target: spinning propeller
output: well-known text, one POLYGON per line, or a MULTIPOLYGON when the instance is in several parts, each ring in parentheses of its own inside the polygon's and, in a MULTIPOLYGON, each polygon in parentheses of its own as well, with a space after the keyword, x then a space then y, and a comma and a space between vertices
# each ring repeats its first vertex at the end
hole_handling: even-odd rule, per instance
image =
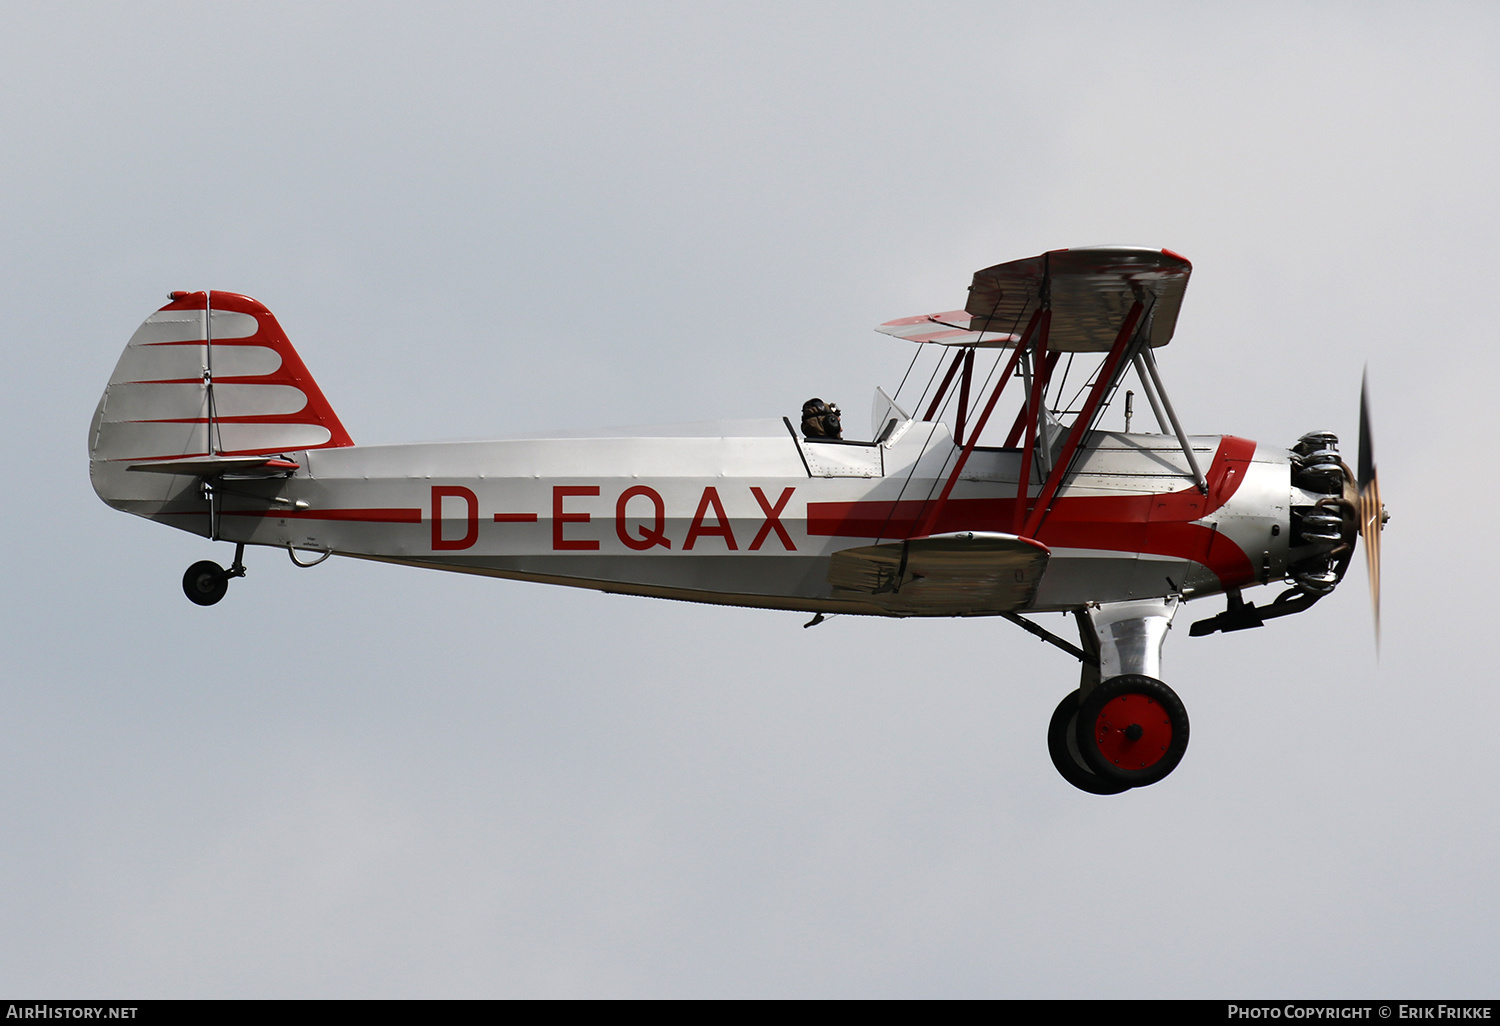
POLYGON ((1389 518, 1381 501, 1376 464, 1374 459, 1366 371, 1362 379, 1357 470, 1357 482, 1345 478, 1344 497, 1353 507, 1357 515, 1359 534, 1365 551, 1378 649, 1380 632, 1380 534, 1385 523, 1389 518))

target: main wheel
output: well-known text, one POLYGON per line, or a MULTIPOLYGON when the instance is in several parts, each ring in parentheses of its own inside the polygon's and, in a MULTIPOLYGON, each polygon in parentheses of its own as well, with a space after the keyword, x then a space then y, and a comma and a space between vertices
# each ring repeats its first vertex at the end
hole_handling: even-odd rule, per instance
POLYGON ((1055 766, 1062 777, 1074 786, 1090 794, 1103 795, 1118 794, 1130 789, 1130 785, 1118 783, 1100 776, 1083 763, 1075 739, 1076 719, 1080 702, 1079 691, 1075 690, 1067 694, 1058 705, 1051 719, 1047 734, 1049 752, 1055 766))
POLYGON ((1107 679, 1092 689, 1079 707, 1074 736, 1082 761, 1101 777, 1128 787, 1147 786, 1164 778, 1177 766, 1186 750, 1189 736, 1189 720, 1183 703, 1165 683, 1145 675, 1126 674, 1107 679))
POLYGON ((189 567, 183 578, 183 589, 187 597, 193 602, 202 606, 208 606, 219 602, 226 594, 229 582, 229 573, 213 561, 200 561, 189 567))

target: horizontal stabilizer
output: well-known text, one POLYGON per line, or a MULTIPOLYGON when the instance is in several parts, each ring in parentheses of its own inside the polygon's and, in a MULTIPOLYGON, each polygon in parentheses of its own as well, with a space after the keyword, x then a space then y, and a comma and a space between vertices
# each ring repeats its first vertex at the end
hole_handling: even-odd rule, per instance
POLYGON ((1025 608, 1031 603, 1050 557, 1049 549, 1035 541, 1001 533, 962 532, 843 550, 830 557, 829 580, 837 595, 867 597, 892 612, 914 615, 958 615, 1009 612, 1025 608))
POLYGON ((202 457, 157 461, 128 465, 128 471, 212 477, 230 473, 243 476, 266 477, 280 476, 297 471, 301 467, 297 462, 278 457, 261 456, 244 456, 240 457, 202 457))

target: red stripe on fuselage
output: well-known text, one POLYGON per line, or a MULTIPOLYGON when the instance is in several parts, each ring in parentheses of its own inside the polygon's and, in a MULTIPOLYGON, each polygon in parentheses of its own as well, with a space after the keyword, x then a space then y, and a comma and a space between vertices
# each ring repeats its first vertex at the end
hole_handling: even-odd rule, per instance
MULTIPOLYGON (((1206 497, 1195 487, 1162 494, 1063 497, 1055 500, 1035 539, 1050 548, 1073 548, 1160 555, 1197 561, 1212 569, 1227 587, 1254 581, 1254 568, 1243 550, 1213 529, 1196 523, 1222 507, 1237 491, 1255 451, 1255 442, 1225 435, 1206 476, 1210 491, 1206 497)), ((811 536, 905 539, 916 530, 927 504, 919 499, 899 502, 809 502, 807 509, 807 533, 811 536)), ((935 535, 969 530, 1008 533, 1014 528, 1014 498, 950 499, 929 531, 935 535)))
POLYGON ((376 522, 387 523, 422 523, 423 511, 419 508, 372 508, 362 509, 346 509, 312 510, 221 510, 221 516, 241 516, 266 518, 376 522))

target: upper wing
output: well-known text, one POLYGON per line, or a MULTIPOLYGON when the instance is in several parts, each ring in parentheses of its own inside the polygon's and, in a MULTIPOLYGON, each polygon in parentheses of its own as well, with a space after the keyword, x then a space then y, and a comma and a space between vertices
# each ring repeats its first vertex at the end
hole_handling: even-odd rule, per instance
POLYGON ((1172 337, 1192 264, 1172 251, 1133 247, 1095 247, 1051 251, 1037 256, 1000 264, 975 272, 965 310, 891 321, 876 330, 915 341, 955 345, 996 346, 1014 344, 1029 315, 1044 301, 1053 313, 1047 349, 1060 352, 1108 352, 1132 304, 1138 299, 1146 303, 1144 333, 1151 347, 1164 346, 1172 337))
POLYGON ((1003 332, 984 332, 972 330, 968 327, 971 317, 966 311, 961 310, 898 319, 878 326, 877 331, 918 343, 933 343, 950 346, 976 346, 986 348, 996 348, 1008 346, 1019 340, 1019 336, 1003 332))

